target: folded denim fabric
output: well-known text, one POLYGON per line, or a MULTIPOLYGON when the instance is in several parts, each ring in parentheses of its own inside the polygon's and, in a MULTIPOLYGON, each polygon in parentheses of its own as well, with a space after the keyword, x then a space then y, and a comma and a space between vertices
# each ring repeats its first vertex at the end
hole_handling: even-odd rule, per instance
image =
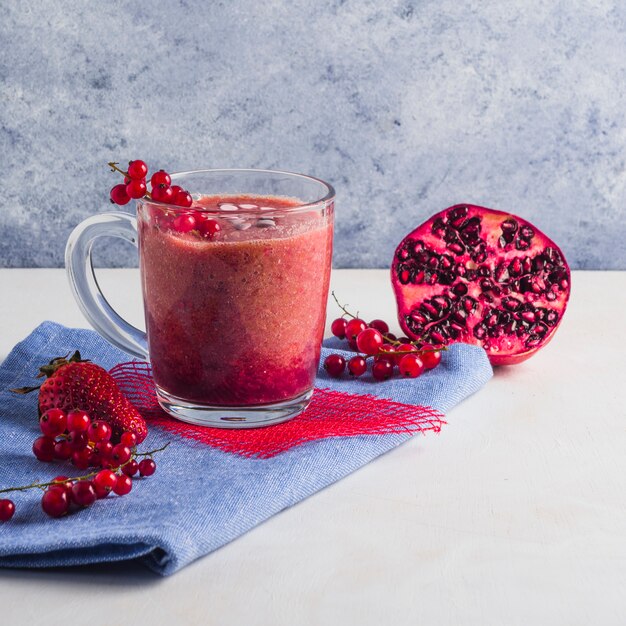
MULTIPOLYGON (((66 566, 138 559, 160 575, 169 575, 198 558, 222 546, 274 515, 347 475, 411 437, 411 432, 328 438, 306 442, 270 458, 252 458, 220 450, 156 425, 149 425, 150 433, 140 449, 155 449, 170 441, 170 447, 156 457, 158 471, 153 477, 135 481, 131 493, 125 497, 111 496, 63 519, 51 520, 41 511, 39 489, 9 495, 16 503, 16 514, 10 522, 0 524, 0 567, 43 567, 66 566)), ((40 463, 32 455, 32 441, 40 434, 37 422, 37 393, 19 397, 8 389, 32 384, 34 373, 52 358, 79 349, 81 354, 108 369, 130 358, 91 330, 67 328, 52 322, 44 322, 14 348, 0 368, 0 488, 49 480, 61 473, 72 476, 82 473, 64 462, 40 463)), ((321 367, 315 386, 357 396, 374 396, 406 405, 430 407, 442 414, 481 388, 492 376, 492 370, 483 349, 457 343, 444 353, 441 365, 416 379, 395 378, 378 384, 371 379, 331 379, 321 367)), ((339 351, 332 339, 323 348, 322 359, 332 351, 339 351)))

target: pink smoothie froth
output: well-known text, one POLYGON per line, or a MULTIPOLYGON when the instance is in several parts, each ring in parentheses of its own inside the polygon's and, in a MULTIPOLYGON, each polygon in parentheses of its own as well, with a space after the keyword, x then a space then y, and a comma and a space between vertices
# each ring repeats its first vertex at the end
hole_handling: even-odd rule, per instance
POLYGON ((219 237, 213 240, 204 239, 196 230, 185 234, 174 231, 156 205, 143 205, 139 214, 142 281, 150 355, 156 385, 172 396, 200 404, 224 406, 249 406, 283 401, 297 397, 311 389, 314 383, 323 335, 332 249, 332 217, 318 208, 309 210, 294 199, 265 196, 206 196, 195 202, 193 210, 204 207, 214 213, 221 227, 219 237), (219 210, 219 205, 226 206, 229 210, 219 210))

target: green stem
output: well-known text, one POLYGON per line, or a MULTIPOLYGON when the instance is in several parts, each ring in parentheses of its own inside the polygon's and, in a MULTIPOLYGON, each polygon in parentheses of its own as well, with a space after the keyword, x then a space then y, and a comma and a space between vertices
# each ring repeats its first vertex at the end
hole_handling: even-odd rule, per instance
MULTIPOLYGON (((63 484, 67 482, 72 482, 86 480, 95 476, 103 469, 101 468, 81 476, 68 478, 67 480, 59 481, 51 481, 38 483, 17 487, 11 487, 3 489, 0 489, 0 493, 6 493, 16 491, 24 491, 35 488, 45 489, 45 487, 63 484)), ((134 452, 129 460, 119 466, 110 469, 114 471, 120 470, 136 458, 150 456, 158 452, 164 451, 170 444, 168 441, 164 446, 147 452, 134 452)))
MULTIPOLYGON (((116 162, 108 162, 108 164, 111 169, 111 171, 116 171, 129 178, 128 172, 124 171, 118 167, 117 168, 118 163, 116 162)), ((146 191, 145 197, 149 199, 152 199, 150 192, 146 191)))

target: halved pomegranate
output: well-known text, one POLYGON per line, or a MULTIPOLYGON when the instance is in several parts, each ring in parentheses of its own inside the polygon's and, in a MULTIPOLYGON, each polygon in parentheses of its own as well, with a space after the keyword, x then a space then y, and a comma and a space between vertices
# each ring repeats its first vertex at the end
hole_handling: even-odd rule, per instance
POLYGON ((432 344, 471 343, 484 347, 493 365, 515 364, 525 360, 550 341, 564 314, 569 296, 571 279, 569 267, 559 247, 535 227, 515 215, 473 205, 455 205, 435 215, 408 235, 396 249, 391 270, 391 277, 397 301, 400 325, 409 337, 432 344))

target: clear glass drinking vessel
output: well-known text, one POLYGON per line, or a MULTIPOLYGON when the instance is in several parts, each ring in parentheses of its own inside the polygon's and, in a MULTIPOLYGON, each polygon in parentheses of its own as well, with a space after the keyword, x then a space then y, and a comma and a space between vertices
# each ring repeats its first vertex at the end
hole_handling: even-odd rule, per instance
POLYGON ((136 202, 136 217, 124 212, 109 212, 89 217, 76 227, 67 242, 66 266, 72 291, 87 320, 107 340, 132 355, 151 362, 159 403, 171 415, 186 422, 228 428, 243 428, 278 423, 299 414, 311 399, 323 335, 331 264, 334 206, 334 190, 329 184, 309 176, 285 172, 258 170, 201 170, 172 174, 172 183, 192 192, 194 204, 189 210, 144 198, 136 202), (145 333, 126 322, 110 306, 98 287, 91 260, 93 242, 103 236, 119 237, 138 246, 146 326, 145 333))

